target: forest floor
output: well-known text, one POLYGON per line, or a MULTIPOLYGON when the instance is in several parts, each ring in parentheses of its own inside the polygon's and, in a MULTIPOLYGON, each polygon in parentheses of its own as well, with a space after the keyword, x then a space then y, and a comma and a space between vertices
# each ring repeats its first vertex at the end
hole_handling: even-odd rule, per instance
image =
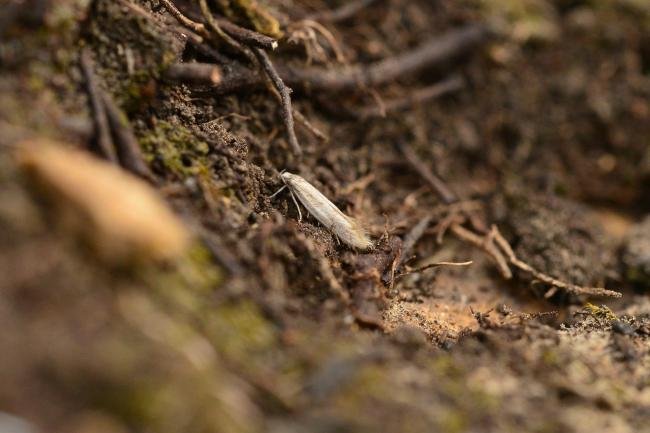
POLYGON ((650 432, 650 114, 650 6, 645 0, 475 0, 447 1, 413 0, 300 1, 8 0, 0 4, 0 431, 17 432, 430 432, 650 432), (281 193, 283 169, 303 177, 367 231, 375 246, 365 251, 352 249, 295 202, 287 189, 281 193))

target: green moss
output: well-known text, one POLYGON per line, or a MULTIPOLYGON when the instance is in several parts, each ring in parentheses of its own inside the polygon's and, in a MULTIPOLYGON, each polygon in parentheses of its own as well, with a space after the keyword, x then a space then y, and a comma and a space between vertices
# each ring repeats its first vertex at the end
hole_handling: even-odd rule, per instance
POLYGON ((153 264, 143 265, 137 270, 138 275, 155 294, 155 298, 161 305, 165 305, 167 310, 176 317, 189 317, 198 318, 202 317, 211 305, 212 294, 217 290, 222 281, 222 270, 214 263, 210 253, 201 245, 195 244, 185 256, 169 267, 165 269, 153 264))
POLYGON ((543 351, 542 356, 542 360, 545 365, 550 366, 560 366, 560 362, 559 355, 557 351, 551 348, 548 348, 543 351))
POLYGON ((459 433, 464 432, 467 428, 467 415, 459 411, 450 410, 443 413, 439 418, 439 431, 447 433, 459 433))
POLYGON ((274 327, 265 319, 255 304, 249 301, 242 301, 222 305, 213 310, 206 320, 207 333, 211 341, 220 353, 231 362, 252 371, 263 371, 267 369, 266 361, 277 342, 277 333, 274 327))
POLYGON ((559 36, 558 18, 553 5, 546 1, 494 0, 475 0, 480 10, 493 25, 497 29, 518 42, 526 42, 530 40, 541 41, 556 40, 559 36))
POLYGON ((611 322, 619 319, 606 305, 597 306, 588 302, 584 307, 585 312, 586 312, 593 317, 599 320, 602 320, 606 322, 611 322))
POLYGON ((140 138, 140 144, 144 152, 145 157, 150 163, 161 162, 164 168, 178 178, 183 178, 208 172, 208 164, 206 157, 209 151, 208 145, 203 141, 198 140, 188 128, 180 125, 175 125, 165 121, 159 121, 153 129, 140 138))
POLYGON ((281 38, 283 35, 278 21, 265 7, 261 5, 255 0, 219 0, 219 5, 223 13, 230 18, 252 28, 261 33, 276 38, 281 38))

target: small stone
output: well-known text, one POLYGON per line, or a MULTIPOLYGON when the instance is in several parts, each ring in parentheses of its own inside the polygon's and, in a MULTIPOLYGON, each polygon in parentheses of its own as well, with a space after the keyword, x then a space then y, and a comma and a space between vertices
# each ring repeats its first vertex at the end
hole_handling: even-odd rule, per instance
POLYGON ((631 326, 623 321, 617 320, 612 323, 612 331, 619 334, 626 335, 632 335, 635 331, 635 329, 631 326))
POLYGON ((189 232, 152 187, 140 179, 86 152, 69 148, 62 144, 44 140, 35 140, 23 143, 19 148, 19 159, 23 169, 35 187, 35 191, 51 205, 61 225, 82 235, 94 248, 101 257, 112 262, 123 262, 133 259, 173 260, 185 252, 190 240, 189 232))
POLYGON ((36 429, 35 426, 26 420, 5 412, 0 412, 0 432, 7 433, 36 433, 36 429))

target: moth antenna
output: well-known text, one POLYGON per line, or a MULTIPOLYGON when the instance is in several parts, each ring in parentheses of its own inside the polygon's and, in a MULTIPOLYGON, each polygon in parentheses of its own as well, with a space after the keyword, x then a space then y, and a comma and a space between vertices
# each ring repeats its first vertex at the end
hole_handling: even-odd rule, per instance
POLYGON ((287 185, 285 184, 278 190, 269 197, 271 200, 286 188, 287 188, 287 185))

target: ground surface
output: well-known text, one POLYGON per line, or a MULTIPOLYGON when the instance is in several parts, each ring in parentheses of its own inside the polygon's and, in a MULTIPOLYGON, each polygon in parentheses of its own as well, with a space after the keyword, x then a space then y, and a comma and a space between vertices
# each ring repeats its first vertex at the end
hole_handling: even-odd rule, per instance
MULTIPOLYGON (((326 14, 344 3, 315 0, 252 2, 211 2, 213 10, 246 27, 283 37, 270 59, 281 68, 332 70, 391 58, 463 25, 486 25, 491 35, 458 56, 382 84, 337 90, 294 80, 293 106, 327 137, 323 140, 297 120, 296 131, 303 155, 293 154, 277 100, 264 84, 228 90, 169 78, 169 66, 182 62, 218 62, 223 70, 255 69, 241 53, 219 42, 187 44, 185 31, 158 1, 7 1, 0 19, 0 382, 0 431, 231 432, 437 431, 650 432, 650 225, 644 219, 650 208, 650 7, 642 0, 417 1, 376 0, 339 22, 326 14), (132 177, 73 151, 82 148, 97 154, 100 143, 80 53, 88 53, 97 84, 125 115, 119 126, 134 131, 148 178, 134 187, 132 177), (303 210, 302 222, 288 193, 269 198, 282 185, 279 174, 283 168, 302 175, 345 212, 361 221, 377 245, 369 253, 350 250, 303 210), (489 238, 489 225, 496 224, 521 260, 540 271, 572 284, 620 290, 622 298, 589 297, 554 288, 512 265, 513 277, 507 280, 490 255, 450 228, 453 224, 489 238), (392 112, 393 103, 455 73, 463 77, 464 87, 439 98, 409 103, 392 112), (408 149, 422 167, 442 178, 460 202, 446 204, 408 157, 408 149), (429 263, 471 261, 471 266, 416 269, 429 263), (180 224, 149 193, 151 188, 177 216, 180 224), (415 227, 426 218, 422 234, 409 249, 415 227), (200 46, 218 51, 211 59, 200 46)), ((192 19, 202 20, 198 4, 177 0, 176 5, 192 19)))

